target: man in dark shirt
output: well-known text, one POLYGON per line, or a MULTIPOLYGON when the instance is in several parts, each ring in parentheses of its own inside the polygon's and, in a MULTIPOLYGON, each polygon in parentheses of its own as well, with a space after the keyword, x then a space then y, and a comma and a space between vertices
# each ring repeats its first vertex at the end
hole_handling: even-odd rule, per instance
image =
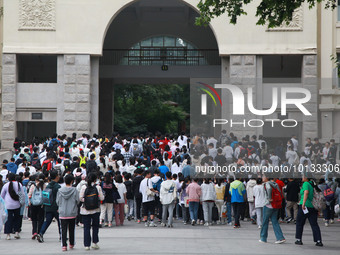
POLYGON ((298 196, 300 189, 299 184, 295 181, 296 180, 291 178, 288 183, 285 189, 284 190, 286 193, 287 206, 286 206, 288 217, 287 223, 290 223, 294 218, 294 222, 296 222, 297 215, 298 209, 298 196), (293 208, 294 214, 292 215, 291 211, 293 208))
POLYGON ((91 154, 90 158, 91 159, 86 162, 86 167, 87 175, 92 172, 96 172, 97 170, 97 163, 95 161, 95 154, 91 154))
POLYGON ((225 166, 227 162, 226 157, 222 155, 222 150, 220 147, 217 151, 218 155, 215 158, 215 160, 219 167, 220 166, 225 166))
POLYGON ((138 169, 134 171, 137 175, 137 176, 133 178, 132 185, 133 194, 135 198, 136 204, 136 214, 137 222, 140 223, 141 223, 141 211, 142 199, 142 195, 139 191, 141 181, 143 180, 143 176, 142 175, 143 171, 142 169, 138 169))

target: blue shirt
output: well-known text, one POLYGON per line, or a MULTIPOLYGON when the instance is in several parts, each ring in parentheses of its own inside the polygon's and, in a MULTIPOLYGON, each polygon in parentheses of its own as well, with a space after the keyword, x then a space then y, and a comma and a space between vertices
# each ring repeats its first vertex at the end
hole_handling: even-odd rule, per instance
POLYGON ((160 165, 162 166, 159 166, 159 171, 164 174, 165 177, 166 173, 170 171, 168 167, 164 165, 160 165))

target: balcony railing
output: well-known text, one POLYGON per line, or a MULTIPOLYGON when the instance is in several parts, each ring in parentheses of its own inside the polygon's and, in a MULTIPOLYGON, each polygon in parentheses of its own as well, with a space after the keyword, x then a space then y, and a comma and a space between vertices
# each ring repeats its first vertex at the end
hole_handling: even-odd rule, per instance
POLYGON ((220 65, 221 61, 219 55, 218 50, 210 49, 196 50, 198 49, 188 49, 184 47, 161 47, 157 48, 153 47, 143 47, 139 49, 133 49, 125 50, 121 49, 109 50, 104 50, 103 55, 100 60, 100 65, 124 65, 137 66, 160 65, 194 66, 215 65, 220 65))

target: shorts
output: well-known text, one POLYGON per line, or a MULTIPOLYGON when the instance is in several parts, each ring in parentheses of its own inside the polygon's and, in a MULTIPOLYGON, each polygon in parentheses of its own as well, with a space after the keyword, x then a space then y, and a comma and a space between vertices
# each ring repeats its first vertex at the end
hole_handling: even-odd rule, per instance
POLYGON ((150 202, 145 202, 142 204, 143 208, 143 216, 154 215, 155 213, 155 201, 148 201, 150 202))

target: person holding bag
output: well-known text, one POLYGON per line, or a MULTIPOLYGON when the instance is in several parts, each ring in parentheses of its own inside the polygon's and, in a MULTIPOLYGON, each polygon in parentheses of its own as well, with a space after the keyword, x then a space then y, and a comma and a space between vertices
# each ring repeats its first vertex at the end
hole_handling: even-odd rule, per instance
POLYGON ((6 223, 5 224, 5 231, 4 231, 7 235, 6 239, 9 240, 11 239, 10 233, 11 235, 13 228, 15 233, 14 239, 20 239, 19 231, 20 225, 20 209, 22 205, 20 201, 20 194, 23 190, 22 186, 19 182, 15 181, 15 174, 11 173, 10 172, 7 176, 8 181, 3 187, 1 192, 1 196, 5 202, 6 207, 8 212, 8 219, 6 223))

